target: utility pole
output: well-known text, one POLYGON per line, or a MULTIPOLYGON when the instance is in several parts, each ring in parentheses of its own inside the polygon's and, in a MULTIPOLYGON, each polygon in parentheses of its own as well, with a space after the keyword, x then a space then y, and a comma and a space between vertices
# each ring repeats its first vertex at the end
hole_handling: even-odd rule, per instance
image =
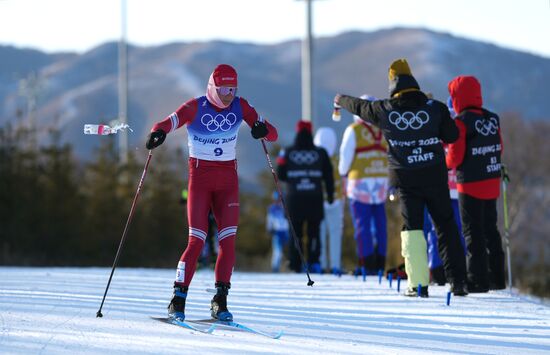
MULTIPOLYGON (((127 99, 128 87, 127 48, 126 32, 127 26, 127 11, 126 7, 127 3, 126 0, 121 0, 121 36, 118 47, 118 69, 119 73, 118 78, 118 119, 119 123, 126 124, 128 123, 127 114, 128 101, 127 99)), ((128 134, 127 130, 122 130, 119 134, 119 162, 124 165, 128 163, 128 134)))

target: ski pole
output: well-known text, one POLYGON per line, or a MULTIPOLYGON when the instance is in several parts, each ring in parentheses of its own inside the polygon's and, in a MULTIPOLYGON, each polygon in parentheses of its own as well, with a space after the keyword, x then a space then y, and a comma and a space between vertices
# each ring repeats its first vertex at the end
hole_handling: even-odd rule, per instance
POLYGON ((140 181, 139 182, 136 193, 133 200, 129 214, 116 255, 113 264, 109 279, 107 284, 101 304, 99 309, 96 314, 96 317, 103 317, 101 312, 108 290, 116 267, 123 247, 128 229, 129 226, 133 217, 135 206, 146 175, 147 170, 152 156, 152 150, 149 150, 149 152, 140 181))
POLYGON ((289 223, 290 230, 293 238, 294 244, 299 254, 302 264, 306 266, 306 273, 308 280, 307 286, 313 286, 314 282, 310 277, 308 267, 309 269, 309 265, 305 263, 304 257, 300 247, 298 239, 297 239, 293 224, 292 224, 286 203, 281 190, 277 176, 274 169, 267 149, 265 144, 264 139, 261 139, 262 146, 264 151, 266 155, 267 161, 272 173, 276 187, 280 197, 286 217, 289 223))
POLYGON ((507 203, 507 187, 509 180, 508 173, 506 167, 503 163, 501 166, 502 187, 503 191, 503 209, 504 215, 505 239, 505 243, 507 255, 508 280, 509 286, 509 291, 512 295, 512 282, 511 259, 510 251, 509 230, 508 208, 507 203))

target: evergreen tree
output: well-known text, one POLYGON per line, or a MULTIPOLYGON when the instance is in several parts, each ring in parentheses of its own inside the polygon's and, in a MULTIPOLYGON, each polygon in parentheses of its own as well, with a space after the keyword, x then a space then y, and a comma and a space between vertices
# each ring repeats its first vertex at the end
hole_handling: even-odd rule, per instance
POLYGON ((179 201, 183 184, 183 166, 187 163, 177 158, 173 151, 159 149, 154 152, 144 184, 135 214, 135 219, 129 231, 132 235, 132 241, 128 243, 127 257, 124 262, 125 265, 140 266, 155 266, 174 267, 178 259, 185 248, 188 234, 185 207, 179 201))
POLYGON ((107 266, 112 264, 124 227, 130 203, 126 203, 121 195, 119 179, 121 171, 116 150, 114 137, 104 137, 105 141, 98 150, 96 154, 96 160, 87 165, 81 186, 86 201, 83 213, 84 217, 85 232, 82 237, 79 254, 83 264, 107 266))
POLYGON ((81 237, 84 206, 84 199, 80 192, 79 182, 77 174, 77 168, 73 158, 71 145, 60 145, 60 133, 58 129, 51 132, 52 141, 50 145, 42 149, 40 153, 40 174, 38 178, 38 184, 41 190, 40 198, 42 215, 39 235, 36 242, 36 248, 47 254, 44 263, 48 264, 63 265, 68 263, 74 265, 79 264, 79 258, 75 253, 81 237))
POLYGON ((2 226, 0 230, 3 249, 2 258, 4 263, 17 262, 24 265, 35 264, 46 257, 36 246, 36 242, 40 235, 40 222, 43 217, 43 212, 41 208, 41 190, 38 180, 40 173, 39 169, 37 152, 24 145, 29 141, 30 131, 23 128, 13 129, 8 125, 0 130, 0 180, 1 184, 0 193, 0 222, 2 226))

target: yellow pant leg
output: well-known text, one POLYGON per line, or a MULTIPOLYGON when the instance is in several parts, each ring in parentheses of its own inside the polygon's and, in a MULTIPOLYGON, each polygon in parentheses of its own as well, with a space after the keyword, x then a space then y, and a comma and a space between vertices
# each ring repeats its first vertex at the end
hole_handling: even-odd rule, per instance
POLYGON ((427 256, 427 245, 422 230, 413 230, 409 231, 402 231, 401 234, 402 249, 401 251, 402 255, 405 259, 405 266, 408 279, 408 288, 416 287, 420 284, 423 286, 428 286, 429 282, 429 270, 427 256))

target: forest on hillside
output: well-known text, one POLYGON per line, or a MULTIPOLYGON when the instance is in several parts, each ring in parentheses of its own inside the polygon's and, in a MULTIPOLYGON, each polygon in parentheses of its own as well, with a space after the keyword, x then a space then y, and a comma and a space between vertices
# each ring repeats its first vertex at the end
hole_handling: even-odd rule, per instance
MULTIPOLYGON (((39 266, 111 266, 115 256, 142 171, 145 158, 132 153, 127 164, 119 164, 115 136, 102 137, 103 143, 89 162, 76 161, 70 145, 60 143, 60 132, 54 129, 49 132, 49 143, 41 146, 32 145, 34 132, 7 124, 0 129, 0 265, 39 266)), ((510 179, 507 195, 510 223, 510 241, 514 285, 525 292, 550 298, 550 254, 550 145, 545 141, 550 135, 550 123, 546 121, 526 121, 516 114, 506 114, 501 117, 504 148, 503 161, 508 167, 510 179)), ((187 181, 186 153, 161 147, 155 150, 136 208, 119 265, 131 267, 159 267, 174 268, 186 245, 187 235, 186 206, 180 203, 180 194, 187 181)), ((241 208, 237 244, 237 270, 269 271, 271 240, 265 229, 265 215, 275 185, 266 163, 266 170, 257 176, 261 194, 241 190, 240 198, 241 208)), ((386 269, 401 264, 399 232, 402 226, 398 203, 387 201, 388 231, 388 255, 386 269)), ((346 209, 343 249, 343 267, 351 271, 356 264, 355 245, 349 213, 346 209)), ((271 149, 272 160, 280 147, 273 145, 271 149)), ((501 209, 499 216, 501 226, 504 219, 501 209)))

